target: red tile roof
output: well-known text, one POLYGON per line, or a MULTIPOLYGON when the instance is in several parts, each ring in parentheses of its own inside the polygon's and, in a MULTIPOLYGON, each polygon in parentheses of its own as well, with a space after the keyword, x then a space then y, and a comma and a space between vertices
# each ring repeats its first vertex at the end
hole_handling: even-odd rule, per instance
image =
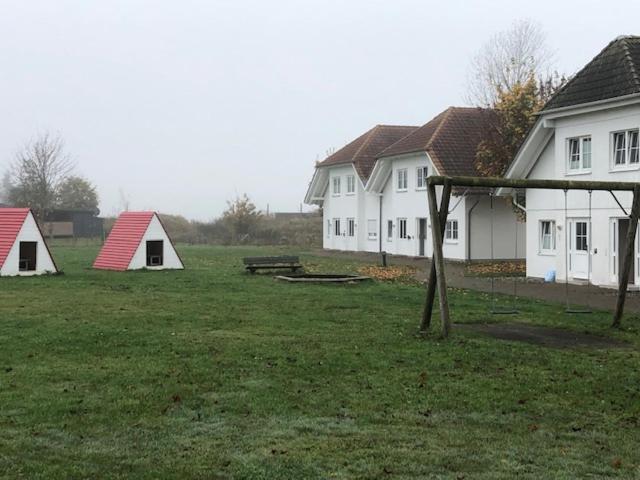
POLYGON ((475 166, 476 153, 479 143, 486 137, 496 121, 496 112, 490 109, 457 107, 450 107, 427 123, 402 139, 387 148, 378 155, 379 158, 418 152, 427 152, 435 165, 440 175, 454 176, 459 175, 468 175, 475 176, 479 175, 475 166))
POLYGON ((123 212, 116 221, 103 247, 95 261, 92 267, 98 269, 122 271, 127 269, 155 213, 156 212, 123 212))
POLYGON ((30 208, 0 208, 0 268, 3 266, 10 251, 16 240, 16 239, 25 220, 30 211, 30 208))
POLYGON ((377 125, 342 148, 334 153, 318 164, 318 167, 353 163, 356 170, 360 177, 364 180, 368 179, 376 160, 376 156, 386 148, 416 130, 419 127, 411 126, 377 125))

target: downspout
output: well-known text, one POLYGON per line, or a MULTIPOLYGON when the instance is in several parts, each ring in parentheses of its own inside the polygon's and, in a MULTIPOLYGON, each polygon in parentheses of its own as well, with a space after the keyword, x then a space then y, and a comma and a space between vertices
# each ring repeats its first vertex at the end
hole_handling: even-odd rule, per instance
POLYGON ((477 199, 475 203, 471 206, 467 213, 467 261, 471 261, 471 214, 472 212, 479 203, 481 199, 477 199))

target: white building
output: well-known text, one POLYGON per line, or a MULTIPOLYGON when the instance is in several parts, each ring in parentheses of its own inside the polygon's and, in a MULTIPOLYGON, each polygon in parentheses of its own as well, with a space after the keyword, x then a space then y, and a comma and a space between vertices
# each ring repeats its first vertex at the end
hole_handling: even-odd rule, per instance
MULTIPOLYGON (((475 166, 475 150, 495 118, 491 110, 451 107, 421 127, 377 126, 318 164, 304 202, 318 204, 323 208, 324 230, 323 247, 327 249, 376 252, 384 251, 394 254, 412 256, 432 256, 432 244, 425 179, 431 175, 478 175, 475 166)), ((525 252, 524 223, 518 222, 511 203, 503 198, 494 198, 492 210, 489 192, 459 191, 452 196, 445 235, 444 253, 447 258, 461 260, 494 258, 499 259, 523 258, 525 252), (492 225, 494 242, 490 242, 492 225)))
POLYGON ((93 267, 97 269, 119 271, 145 269, 153 270, 176 269, 184 269, 183 263, 156 212, 144 212, 123 212, 116 221, 104 245, 94 263, 93 267))
POLYGON ((30 209, 26 208, 0 208, 0 276, 27 276, 54 273, 58 271, 41 231, 30 209))
MULTIPOLYGON (((640 182, 639 130, 640 126, 640 81, 637 73, 640 66, 640 37, 619 37, 612 42, 576 75, 546 105, 506 174, 510 178, 640 182)), ((581 282, 588 281, 601 286, 617 286, 621 253, 627 248, 625 244, 632 194, 625 192, 615 194, 621 206, 609 192, 592 192, 590 213, 588 191, 569 191, 567 195, 567 209, 565 214, 565 195, 563 191, 526 190, 527 227, 527 276, 542 277, 548 272, 555 271, 557 279, 581 282)), ((629 283, 640 285, 640 249, 637 241, 634 247, 634 264, 629 283)))

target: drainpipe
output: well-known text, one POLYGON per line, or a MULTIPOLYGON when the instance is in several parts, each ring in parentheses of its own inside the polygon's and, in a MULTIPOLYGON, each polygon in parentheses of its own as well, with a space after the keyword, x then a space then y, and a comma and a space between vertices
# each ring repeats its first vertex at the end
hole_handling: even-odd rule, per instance
POLYGON ((472 212, 480 202, 480 199, 477 199, 476 201, 467 212, 467 224, 466 228, 467 232, 467 261, 471 261, 471 214, 472 212))

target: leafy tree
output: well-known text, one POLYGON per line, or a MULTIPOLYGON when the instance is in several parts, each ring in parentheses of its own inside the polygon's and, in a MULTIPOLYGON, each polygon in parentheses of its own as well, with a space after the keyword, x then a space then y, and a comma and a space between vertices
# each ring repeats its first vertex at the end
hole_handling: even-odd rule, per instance
POLYGON ((250 236, 250 234, 254 232, 262 216, 260 212, 245 193, 243 196, 239 197, 232 201, 227 202, 228 207, 224 212, 222 217, 223 221, 228 227, 231 233, 233 242, 242 241, 250 236))
POLYGON ((95 187, 87 180, 78 176, 70 176, 61 182, 57 191, 57 207, 64 209, 82 209, 98 211, 98 195, 95 187))
POLYGON ((542 106, 535 78, 531 75, 525 83, 515 85, 509 90, 500 90, 494 107, 498 119, 492 129, 488 133, 487 138, 480 143, 476 155, 476 167, 481 175, 492 176, 502 176, 515 155, 527 133, 535 121, 535 112, 542 106))
POLYGON ((68 156, 64 151, 64 144, 60 136, 51 137, 47 132, 34 140, 30 141, 17 154, 12 168, 11 181, 12 186, 9 196, 9 202, 16 206, 28 206, 32 208, 37 218, 41 220, 56 204, 59 186, 66 179, 73 169, 73 164, 68 156))

